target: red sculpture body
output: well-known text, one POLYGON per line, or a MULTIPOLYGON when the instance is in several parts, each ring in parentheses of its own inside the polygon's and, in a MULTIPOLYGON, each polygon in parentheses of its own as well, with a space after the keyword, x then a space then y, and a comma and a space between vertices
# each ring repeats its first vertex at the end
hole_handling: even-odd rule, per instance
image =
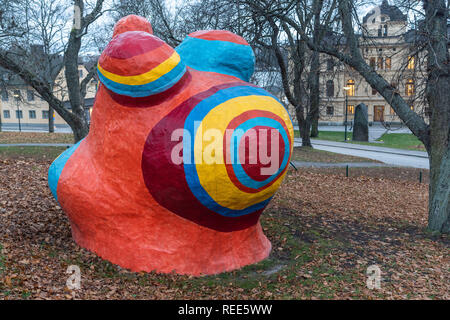
POLYGON ((197 275, 218 273, 235 269, 260 261, 269 255, 272 246, 263 233, 258 218, 281 183, 287 170, 293 144, 293 129, 287 110, 268 92, 247 82, 253 70, 253 54, 248 44, 241 37, 225 31, 203 31, 192 34, 175 50, 153 35, 151 25, 142 17, 128 16, 117 23, 113 38, 99 59, 98 73, 101 83, 94 102, 89 136, 57 158, 49 170, 49 186, 69 218, 74 239, 81 246, 94 252, 104 259, 134 271, 151 271, 197 275), (262 144, 276 141, 277 151, 272 150, 271 159, 279 165, 274 169, 260 157, 262 144), (213 135, 204 137, 210 132, 220 135, 219 139, 213 135), (208 156, 220 161, 208 161, 208 156), (262 174, 264 168, 271 173, 262 174), (256 148, 250 151, 251 142, 256 148), (226 60, 231 55, 235 61, 226 60), (207 143, 214 140, 214 147, 207 143))

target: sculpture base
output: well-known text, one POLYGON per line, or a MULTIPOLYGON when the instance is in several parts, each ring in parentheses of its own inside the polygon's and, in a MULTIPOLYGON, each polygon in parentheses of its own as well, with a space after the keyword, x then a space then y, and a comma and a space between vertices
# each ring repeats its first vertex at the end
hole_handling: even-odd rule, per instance
POLYGON ((179 234, 191 235, 187 237, 181 237, 174 242, 161 239, 161 243, 148 242, 140 240, 133 241, 130 237, 133 233, 125 235, 105 230, 91 234, 81 232, 76 223, 71 223, 73 237, 78 245, 95 253, 102 258, 129 270, 137 272, 143 271, 148 272, 171 273, 184 274, 198 276, 216 274, 241 268, 247 265, 256 263, 268 257, 271 250, 271 244, 264 234, 259 223, 254 226, 244 230, 224 233, 204 228, 195 228, 199 231, 193 234, 191 230, 178 230, 179 234))

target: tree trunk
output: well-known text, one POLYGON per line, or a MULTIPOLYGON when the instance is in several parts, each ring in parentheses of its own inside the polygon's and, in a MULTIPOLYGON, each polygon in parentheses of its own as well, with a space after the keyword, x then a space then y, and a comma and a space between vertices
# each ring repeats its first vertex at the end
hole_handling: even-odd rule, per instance
POLYGON ((430 230, 445 233, 450 233, 450 143, 447 148, 446 152, 441 160, 441 163, 439 175, 430 185, 429 218, 428 226, 430 230))
POLYGON ((89 126, 85 117, 84 113, 82 114, 77 113, 79 112, 74 112, 75 117, 73 117, 74 119, 73 124, 68 123, 71 127, 74 134, 74 138, 76 144, 78 142, 87 136, 89 132, 89 126))
POLYGON ((48 126, 48 131, 49 133, 53 133, 54 131, 54 111, 52 107, 50 106, 49 105, 48 115, 49 113, 48 126))
MULTIPOLYGON (((312 50, 311 63, 311 67, 309 73, 309 95, 310 103, 309 101, 310 108, 309 113, 307 118, 311 117, 311 130, 310 137, 317 137, 318 135, 319 106, 320 102, 320 54, 318 50, 312 50)), ((313 40, 314 44, 319 45, 321 40, 321 29, 320 25, 321 13, 323 5, 323 0, 319 0, 313 2, 314 18, 314 23, 313 40)))
POLYGON ((302 140, 302 147, 312 147, 310 136, 311 123, 309 119, 307 118, 305 119, 302 114, 299 113, 301 112, 297 112, 298 126, 299 126, 300 136, 302 140))
POLYGON ((450 179, 450 160, 449 151, 450 145, 449 141, 450 137, 450 75, 442 75, 434 81, 429 83, 428 92, 428 101, 432 112, 430 122, 431 129, 430 132, 430 144, 429 148, 430 164, 429 206, 429 213, 428 226, 430 230, 440 232, 450 233, 450 227, 449 216, 450 208, 449 204, 450 196, 450 187, 449 183, 450 179))
POLYGON ((318 137, 319 133, 318 126, 318 122, 319 118, 318 114, 316 115, 314 115, 312 120, 311 127, 311 132, 310 136, 313 137, 318 137))
POLYGON ((450 233, 449 212, 449 188, 450 164, 449 162, 450 134, 450 56, 448 51, 447 32, 447 23, 448 13, 445 0, 436 0, 434 1, 424 1, 424 7, 426 11, 426 24, 425 28, 429 33, 429 38, 427 48, 428 77, 426 91, 427 98, 431 112, 430 125, 430 134, 429 145, 427 148, 430 158, 429 214, 428 224, 428 228, 433 231, 450 233))

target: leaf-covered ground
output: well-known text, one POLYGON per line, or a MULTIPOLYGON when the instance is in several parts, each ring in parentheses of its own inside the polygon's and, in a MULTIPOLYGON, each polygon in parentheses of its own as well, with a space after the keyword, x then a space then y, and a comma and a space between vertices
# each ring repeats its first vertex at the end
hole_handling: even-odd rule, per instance
POLYGON ((47 187, 46 173, 50 161, 25 158, 11 159, 0 156, 0 299, 185 299, 367 299, 450 299, 450 240, 448 236, 430 234, 425 230, 427 214, 427 185, 416 182, 417 171, 411 171, 410 179, 405 169, 402 180, 391 174, 368 177, 355 174, 349 178, 343 177, 340 171, 301 170, 297 172, 290 172, 281 189, 262 216, 262 225, 273 246, 273 250, 269 259, 238 271, 199 278, 185 276, 133 273, 106 262, 76 245, 72 240, 68 221, 47 187), (82 269, 81 291, 70 291, 66 286, 66 268, 74 263, 82 269), (366 287, 366 268, 373 264, 378 265, 382 272, 381 290, 371 290, 366 287))

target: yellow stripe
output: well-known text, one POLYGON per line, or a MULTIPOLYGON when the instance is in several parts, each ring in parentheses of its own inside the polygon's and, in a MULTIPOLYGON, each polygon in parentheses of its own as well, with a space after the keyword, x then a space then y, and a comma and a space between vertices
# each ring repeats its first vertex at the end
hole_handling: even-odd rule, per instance
POLYGON ((109 72, 104 69, 98 63, 98 69, 104 76, 110 80, 121 84, 128 85, 142 85, 147 84, 154 81, 158 79, 162 76, 166 74, 176 67, 180 61, 180 57, 177 52, 174 52, 169 58, 156 67, 149 71, 145 73, 139 75, 133 76, 122 76, 109 72))

